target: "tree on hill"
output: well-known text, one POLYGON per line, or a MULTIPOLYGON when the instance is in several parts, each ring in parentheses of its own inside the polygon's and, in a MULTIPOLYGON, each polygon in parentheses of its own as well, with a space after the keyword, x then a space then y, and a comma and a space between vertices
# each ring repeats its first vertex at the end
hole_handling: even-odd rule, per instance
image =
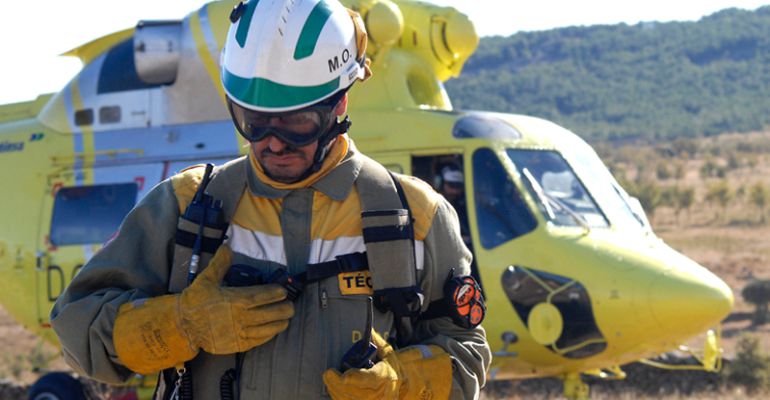
POLYGON ((721 172, 721 168, 715 159, 711 156, 707 156, 702 165, 700 169, 700 174, 701 178, 717 177, 724 174, 721 172))
POLYGON ((631 196, 636 197, 651 220, 654 219, 654 215, 657 207, 661 205, 662 197, 662 192, 659 186, 654 181, 646 180, 641 180, 631 185, 625 186, 626 189, 631 196))
POLYGON ((766 209, 767 205, 770 200, 770 189, 761 182, 758 182, 752 186, 749 191, 749 197, 752 204, 757 207, 757 211, 760 217, 760 222, 765 224, 766 220, 766 209))
POLYGON ((676 199, 678 194, 677 191, 677 187, 673 187, 669 186, 670 187, 665 187, 661 189, 660 194, 660 201, 659 205, 665 207, 675 208, 676 204, 676 199))
MULTIPOLYGON (((734 195, 732 190, 726 180, 721 180, 711 184, 708 188, 704 198, 707 203, 711 205, 717 205, 722 211, 722 216, 726 215, 726 209, 734 195)), ((718 212, 715 219, 720 219, 720 215, 718 212)))
POLYGON ((674 154, 674 157, 685 158, 693 158, 698 152, 698 142, 692 138, 680 137, 674 140, 670 145, 671 150, 674 154))
POLYGON ((686 187, 682 188, 676 187, 675 206, 675 216, 678 222, 679 218, 679 214, 684 210, 689 214, 690 209, 694 203, 695 199, 695 192, 694 188, 690 187, 686 187))
MULTIPOLYGON (((670 187, 667 187, 660 190, 658 205, 661 206, 673 208, 677 224, 679 221, 679 216, 682 210, 689 210, 694 203, 695 197, 695 193, 694 188, 690 187, 681 188, 678 186, 674 186, 670 187)), ((651 191, 654 196, 654 189, 650 188, 651 183, 647 183, 641 187, 643 187, 645 191, 651 191)))
POLYGON ((663 162, 659 162, 656 167, 656 175, 658 180, 666 180, 672 177, 672 173, 667 164, 667 163, 663 162))

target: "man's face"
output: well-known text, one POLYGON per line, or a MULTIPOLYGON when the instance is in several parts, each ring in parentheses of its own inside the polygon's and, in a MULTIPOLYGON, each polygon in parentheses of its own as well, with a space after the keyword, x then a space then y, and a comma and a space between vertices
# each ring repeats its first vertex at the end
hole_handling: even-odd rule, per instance
MULTIPOLYGON (((279 182, 286 183, 293 183, 299 181, 313 165, 315 153, 318 147, 317 141, 304 146, 294 146, 273 135, 269 135, 263 139, 250 144, 251 151, 269 177, 279 182)), ((278 128, 285 128, 284 123, 292 123, 292 130, 301 134, 305 123, 308 133, 315 128, 314 121, 286 121, 279 118, 275 118, 269 123, 278 128)), ((344 114, 347 109, 347 96, 346 94, 332 111, 335 118, 344 114)), ((334 122, 334 117, 330 123, 334 122)))
POLYGON ((463 194, 463 183, 453 183, 445 182, 443 184, 442 193, 447 200, 451 202, 455 201, 461 198, 463 194))

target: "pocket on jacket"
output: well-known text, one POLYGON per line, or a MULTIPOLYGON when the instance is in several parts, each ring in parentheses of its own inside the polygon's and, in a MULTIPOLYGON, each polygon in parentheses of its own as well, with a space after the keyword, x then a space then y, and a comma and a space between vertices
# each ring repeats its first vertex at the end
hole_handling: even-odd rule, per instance
MULTIPOLYGON (((358 340, 362 339, 367 328, 368 300, 371 297, 367 294, 343 294, 341 289, 346 288, 341 282, 344 276, 337 276, 323 280, 320 286, 320 303, 325 335, 319 335, 319 339, 323 340, 327 343, 319 343, 327 348, 327 368, 340 369, 343 356, 358 340)), ((383 314, 373 307, 373 328, 382 335, 387 336, 392 326, 393 319, 391 313, 383 314)))

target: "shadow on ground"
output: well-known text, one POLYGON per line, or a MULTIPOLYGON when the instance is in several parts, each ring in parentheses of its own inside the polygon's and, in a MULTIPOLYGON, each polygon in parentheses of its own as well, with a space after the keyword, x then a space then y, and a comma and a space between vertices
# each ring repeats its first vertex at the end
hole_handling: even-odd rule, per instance
MULTIPOLYGON (((675 371, 659 369, 638 363, 632 363, 621 368, 627 373, 627 378, 623 380, 605 380, 585 376, 584 381, 590 385, 592 397, 610 398, 669 397, 669 396, 698 398, 702 394, 712 395, 722 389, 724 379, 717 373, 712 373, 701 371, 675 371)), ((562 397, 562 381, 556 378, 540 378, 511 381, 490 382, 484 390, 484 399, 553 399, 562 397)), ((682 364, 688 361, 675 359, 666 361, 675 364, 682 364)))

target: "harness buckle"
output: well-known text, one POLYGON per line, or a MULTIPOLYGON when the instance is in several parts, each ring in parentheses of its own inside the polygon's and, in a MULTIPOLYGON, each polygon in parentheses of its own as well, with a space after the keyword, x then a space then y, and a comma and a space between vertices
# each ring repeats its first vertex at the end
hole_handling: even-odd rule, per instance
POLYGON ((300 281, 290 274, 289 274, 287 270, 283 268, 278 268, 268 277, 267 282, 281 285, 287 290, 287 299, 294 301, 303 293, 304 285, 300 281))
POLYGON ((354 253, 350 253, 336 256, 335 259, 339 262, 340 272, 350 272, 359 271, 363 270, 368 269, 368 262, 365 253, 359 252, 354 253))

